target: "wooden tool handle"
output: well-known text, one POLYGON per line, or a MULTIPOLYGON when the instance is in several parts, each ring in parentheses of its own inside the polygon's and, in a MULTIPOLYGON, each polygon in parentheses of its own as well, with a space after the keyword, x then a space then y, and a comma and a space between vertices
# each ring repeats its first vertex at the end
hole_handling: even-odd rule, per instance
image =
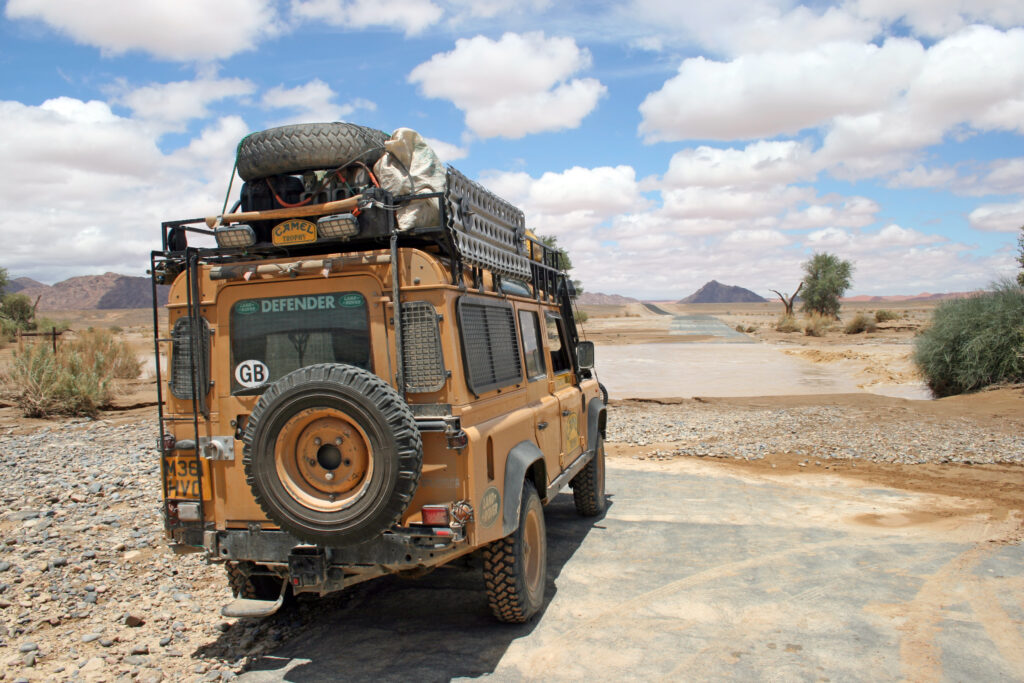
POLYGON ((206 217, 205 222, 211 228, 219 224, 224 225, 231 223, 261 220, 270 220, 321 215, 355 209, 363 195, 357 195, 346 199, 319 204, 311 204, 299 207, 260 211, 254 211, 206 217))

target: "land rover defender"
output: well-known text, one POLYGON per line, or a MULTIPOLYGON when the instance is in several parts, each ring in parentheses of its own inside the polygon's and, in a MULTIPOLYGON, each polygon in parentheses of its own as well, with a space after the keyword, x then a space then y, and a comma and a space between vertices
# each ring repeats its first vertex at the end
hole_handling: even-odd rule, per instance
POLYGON ((599 515, 605 509, 604 468, 605 401, 595 373, 593 344, 578 339, 571 281, 560 267, 560 255, 527 231, 522 211, 440 162, 418 134, 403 128, 392 135, 348 123, 287 125, 250 135, 239 144, 236 169, 244 183, 234 207, 209 218, 163 222, 161 247, 150 256, 153 285, 170 284, 166 324, 154 309, 164 520, 169 541, 179 552, 197 551, 225 566, 235 599, 222 609, 226 616, 265 616, 277 610, 290 593, 326 594, 385 574, 421 572, 479 550, 490 607, 499 621, 524 622, 544 604, 547 533, 542 506, 568 485, 582 515, 599 515))

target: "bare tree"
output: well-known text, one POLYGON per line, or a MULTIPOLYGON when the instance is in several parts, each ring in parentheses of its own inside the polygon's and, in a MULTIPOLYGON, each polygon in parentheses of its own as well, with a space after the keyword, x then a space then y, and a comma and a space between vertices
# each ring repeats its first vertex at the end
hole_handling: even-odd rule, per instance
POLYGON ((803 284, 802 280, 792 295, 788 297, 774 289, 769 290, 778 295, 785 307, 785 316, 793 316, 793 310, 794 302, 803 284))

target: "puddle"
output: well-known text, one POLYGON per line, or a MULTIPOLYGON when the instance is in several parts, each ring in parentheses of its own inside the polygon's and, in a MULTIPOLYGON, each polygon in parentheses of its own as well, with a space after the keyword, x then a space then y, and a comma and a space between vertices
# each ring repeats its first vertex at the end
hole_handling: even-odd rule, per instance
MULTIPOLYGON (((596 346, 596 363, 600 379, 613 398, 643 398, 708 396, 717 397, 859 393, 858 381, 842 369, 789 356, 770 346, 759 344, 688 343, 684 344, 631 344, 627 346, 596 346)), ((912 385, 878 385, 869 389, 875 393, 911 398, 930 398, 925 389, 912 385)))

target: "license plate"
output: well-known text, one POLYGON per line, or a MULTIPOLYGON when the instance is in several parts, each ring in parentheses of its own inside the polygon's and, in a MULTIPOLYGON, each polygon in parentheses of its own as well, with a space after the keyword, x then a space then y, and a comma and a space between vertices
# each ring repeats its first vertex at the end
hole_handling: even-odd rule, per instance
MULTIPOLYGON (((200 499, 199 464, 194 457, 167 457, 165 461, 164 475, 166 499, 200 499)), ((204 491, 204 500, 211 497, 204 491)))

